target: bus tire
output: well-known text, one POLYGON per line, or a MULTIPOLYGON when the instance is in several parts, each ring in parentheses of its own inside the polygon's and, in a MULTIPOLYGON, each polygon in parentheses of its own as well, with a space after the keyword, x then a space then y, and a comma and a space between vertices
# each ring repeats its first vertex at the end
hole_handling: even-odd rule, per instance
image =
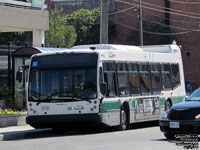
POLYGON ((165 111, 171 108, 172 105, 171 104, 168 100, 165 102, 165 111))
POLYGON ((119 124, 118 129, 121 131, 128 130, 130 127, 130 125, 128 121, 128 116, 126 111, 123 106, 120 110, 120 126, 119 124))

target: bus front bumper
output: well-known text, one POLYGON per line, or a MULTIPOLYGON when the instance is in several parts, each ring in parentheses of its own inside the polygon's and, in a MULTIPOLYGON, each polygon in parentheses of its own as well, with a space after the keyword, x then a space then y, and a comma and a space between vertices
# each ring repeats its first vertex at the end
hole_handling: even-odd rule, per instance
POLYGON ((101 121, 101 114, 76 114, 71 115, 49 115, 27 116, 26 120, 27 124, 29 124, 34 127, 37 128, 44 128, 57 126, 62 125, 71 124, 90 123, 100 123, 101 121))

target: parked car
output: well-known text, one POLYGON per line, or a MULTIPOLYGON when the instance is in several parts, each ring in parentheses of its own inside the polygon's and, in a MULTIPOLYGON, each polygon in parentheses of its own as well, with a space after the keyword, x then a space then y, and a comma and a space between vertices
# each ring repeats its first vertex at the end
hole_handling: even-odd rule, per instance
POLYGON ((179 103, 173 106, 169 109, 164 112, 159 122, 160 125, 160 129, 164 134, 166 138, 171 139, 175 137, 175 135, 180 134, 200 134, 200 88, 198 88, 184 101, 186 102, 179 103))

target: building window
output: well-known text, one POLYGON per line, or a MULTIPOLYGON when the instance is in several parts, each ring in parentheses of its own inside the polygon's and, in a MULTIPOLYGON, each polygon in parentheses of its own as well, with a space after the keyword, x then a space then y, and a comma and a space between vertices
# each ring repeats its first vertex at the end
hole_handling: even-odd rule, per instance
MULTIPOLYGON (((66 13, 72 13, 82 8, 84 9, 88 9, 91 10, 97 8, 99 8, 101 3, 100 2, 99 0, 53 0, 52 6, 56 8, 63 8, 63 12, 66 13)), ((115 1, 113 0, 109 0, 109 12, 114 12, 115 10, 115 1)))
POLYGON ((192 56, 192 52, 190 51, 185 51, 185 58, 191 58, 192 56))

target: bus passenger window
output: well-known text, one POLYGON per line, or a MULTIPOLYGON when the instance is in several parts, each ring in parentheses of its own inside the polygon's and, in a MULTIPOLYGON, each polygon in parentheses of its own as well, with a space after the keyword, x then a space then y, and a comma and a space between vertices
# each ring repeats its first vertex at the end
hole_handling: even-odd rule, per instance
POLYGON ((161 91, 161 79, 160 68, 158 64, 159 63, 154 63, 156 64, 152 64, 150 65, 151 73, 151 78, 152 92, 154 94, 160 93, 161 91))
POLYGON ((119 90, 119 95, 122 96, 126 96, 130 95, 129 88, 128 72, 127 68, 127 64, 125 63, 118 63, 117 66, 118 84, 119 90))
POLYGON ((173 89, 177 87, 180 83, 180 77, 179 68, 178 64, 173 64, 171 65, 172 75, 172 85, 173 89))
POLYGON ((171 90, 171 78, 170 65, 168 64, 162 64, 161 67, 162 78, 162 82, 163 90, 171 90))
POLYGON ((129 73, 130 88, 130 93, 133 94, 140 94, 140 88, 139 77, 138 73, 129 73))
POLYGON ((150 83, 151 85, 150 78, 149 68, 148 64, 141 64, 139 65, 140 77, 140 81, 142 94, 146 94, 150 93, 150 83))
POLYGON ((110 97, 115 97, 117 95, 116 86, 116 63, 114 62, 104 62, 103 64, 104 78, 104 82, 108 83, 107 84, 107 89, 108 91, 107 96, 110 97))
POLYGON ((108 87, 106 88, 108 88, 108 92, 107 96, 111 97, 115 97, 116 95, 116 90, 115 86, 116 88, 115 79, 115 74, 113 73, 105 73, 105 82, 106 82, 108 87))
POLYGON ((132 95, 136 95, 140 94, 140 83, 139 79, 138 64, 136 63, 130 63, 128 64, 129 76, 130 90, 130 94, 132 95))

